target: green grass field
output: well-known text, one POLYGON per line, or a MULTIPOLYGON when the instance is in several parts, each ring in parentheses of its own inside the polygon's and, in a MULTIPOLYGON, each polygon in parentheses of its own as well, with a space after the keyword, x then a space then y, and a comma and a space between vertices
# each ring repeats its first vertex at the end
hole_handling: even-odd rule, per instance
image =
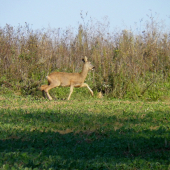
POLYGON ((23 97, 16 95, 0 95, 0 169, 49 169, 53 170, 60 169, 100 170, 125 169, 133 170, 140 169, 170 169, 170 102, 154 102, 132 101, 114 100, 86 98, 78 100, 79 99, 49 101, 44 99, 35 99, 29 96, 23 97))

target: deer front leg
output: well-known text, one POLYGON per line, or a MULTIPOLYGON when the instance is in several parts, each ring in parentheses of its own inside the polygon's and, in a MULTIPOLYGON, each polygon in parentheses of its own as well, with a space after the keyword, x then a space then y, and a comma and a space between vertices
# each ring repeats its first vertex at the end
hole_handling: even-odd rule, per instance
POLYGON ((69 100, 73 91, 74 86, 71 85, 70 88, 70 93, 67 100, 69 100))
POLYGON ((93 96, 93 92, 89 86, 88 84, 84 83, 80 86, 83 87, 87 87, 89 90, 92 96, 93 96))

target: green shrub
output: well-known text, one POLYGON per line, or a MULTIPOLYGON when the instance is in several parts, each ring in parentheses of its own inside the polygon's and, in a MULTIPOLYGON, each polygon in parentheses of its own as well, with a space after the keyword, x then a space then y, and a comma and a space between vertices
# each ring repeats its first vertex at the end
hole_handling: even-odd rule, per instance
MULTIPOLYGON (((73 29, 64 30, 60 29, 37 31, 30 29, 28 24, 15 28, 7 24, 4 28, 0 28, 0 43, 1 47, 0 52, 0 77, 5 77, 5 81, 13 85, 17 84, 22 93, 36 95, 33 91, 37 91, 38 83, 35 88, 36 81, 40 83, 44 81, 46 76, 52 71, 75 72, 80 72, 82 68, 82 64, 81 60, 83 56, 87 56, 95 66, 96 70, 88 75, 86 81, 94 91, 101 91, 107 96, 116 98, 143 99, 157 100, 166 94, 169 95, 169 86, 170 64, 170 48, 169 50, 170 43, 169 32, 163 32, 160 22, 159 24, 152 16, 151 20, 146 22, 146 25, 143 32, 134 33, 127 30, 112 33, 108 31, 109 24, 103 24, 97 21, 96 24, 91 20, 78 27, 77 35, 73 29)), ((4 81, 0 81, 1 86, 4 85, 4 81)))

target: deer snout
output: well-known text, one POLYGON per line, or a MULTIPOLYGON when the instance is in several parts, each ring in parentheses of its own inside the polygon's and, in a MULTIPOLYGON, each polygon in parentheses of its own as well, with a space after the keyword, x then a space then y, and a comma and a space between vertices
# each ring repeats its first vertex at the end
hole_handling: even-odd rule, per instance
POLYGON ((94 67, 91 69, 94 70, 96 68, 94 67))

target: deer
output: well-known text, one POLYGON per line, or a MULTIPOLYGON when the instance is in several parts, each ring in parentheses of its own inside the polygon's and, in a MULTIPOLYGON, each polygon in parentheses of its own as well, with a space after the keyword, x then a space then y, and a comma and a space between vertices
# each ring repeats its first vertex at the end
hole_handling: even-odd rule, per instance
POLYGON ((45 92, 49 100, 52 100, 52 98, 49 93, 49 90, 53 88, 61 86, 62 87, 70 87, 70 92, 68 97, 67 100, 70 100, 71 95, 73 92, 74 87, 87 87, 93 97, 93 92, 87 83, 84 83, 85 80, 87 76, 89 70, 94 70, 95 68, 88 60, 86 56, 82 60, 84 63, 82 71, 80 73, 76 73, 58 72, 53 72, 47 76, 46 77, 48 81, 48 85, 42 85, 40 88, 40 89, 43 93, 45 92))

